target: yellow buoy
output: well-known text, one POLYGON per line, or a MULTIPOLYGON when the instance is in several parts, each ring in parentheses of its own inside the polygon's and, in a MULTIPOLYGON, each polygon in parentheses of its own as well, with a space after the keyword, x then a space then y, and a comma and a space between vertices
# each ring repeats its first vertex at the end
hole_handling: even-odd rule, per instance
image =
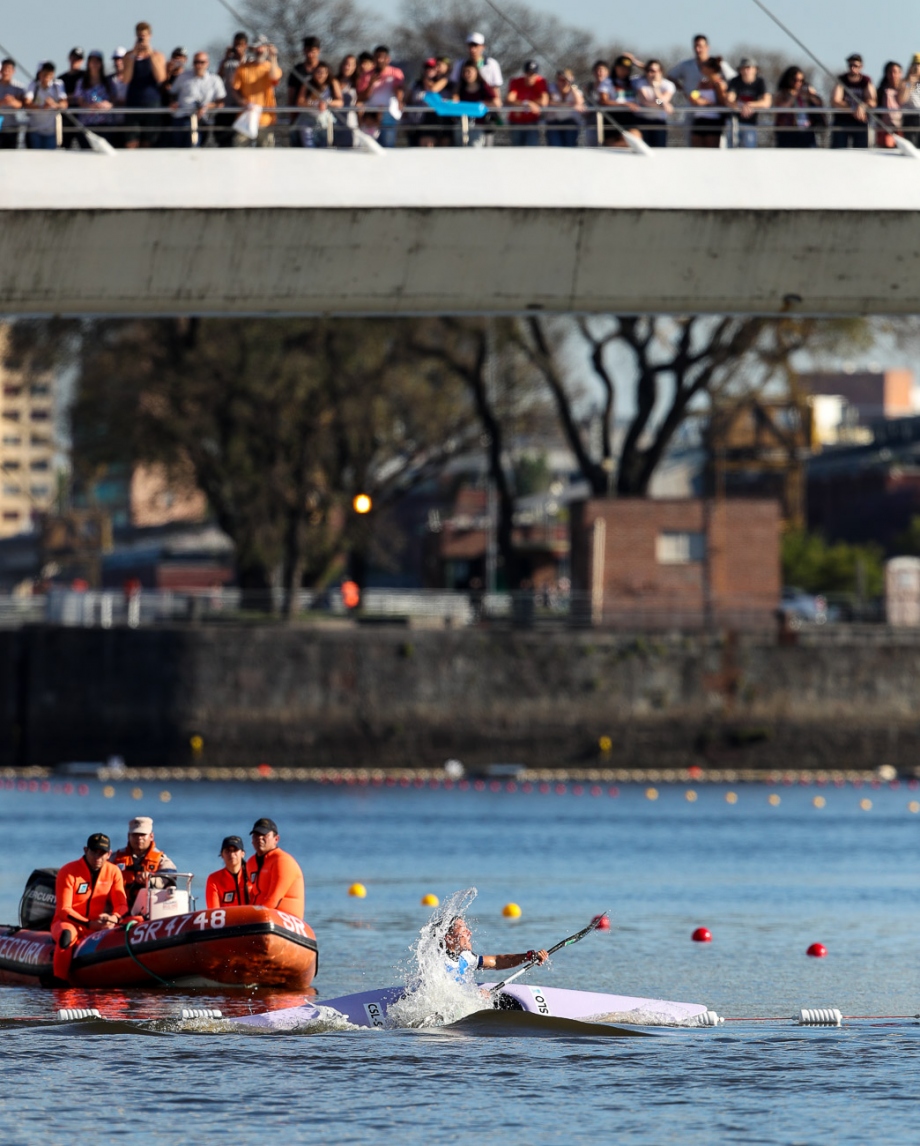
POLYGON ((657 799, 659 794, 657 789, 653 787, 646 788, 645 794, 646 798, 653 801, 657 799))
POLYGON ((195 734, 190 739, 190 746, 193 752, 198 753, 202 751, 204 742, 202 736, 195 734))
POLYGON ((358 883, 353 883, 348 890, 348 895, 354 897, 361 898, 365 898, 367 894, 367 890, 364 884, 358 883))
POLYGON ((517 918, 521 916, 522 912, 520 906, 515 903, 507 903, 502 910, 502 915, 507 918, 517 918))
POLYGON ((611 753, 612 747, 612 739, 608 736, 605 735, 600 737, 598 743, 600 751, 605 754, 611 753))
POLYGON ((423 896, 420 901, 422 906, 433 907, 439 906, 439 899, 436 895, 429 893, 423 896))

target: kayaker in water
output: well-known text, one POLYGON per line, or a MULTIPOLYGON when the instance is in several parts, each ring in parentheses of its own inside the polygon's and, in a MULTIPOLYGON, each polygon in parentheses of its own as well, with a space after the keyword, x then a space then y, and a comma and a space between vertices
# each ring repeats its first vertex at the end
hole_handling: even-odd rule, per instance
POLYGON ((152 817, 138 816, 129 821, 127 846, 112 854, 111 860, 121 871, 124 878, 125 890, 132 913, 136 911, 139 893, 148 887, 161 888, 170 886, 172 881, 151 878, 155 872, 177 871, 174 862, 155 846, 152 817))
POLYGON ((101 832, 89 836, 82 858, 64 865, 58 872, 56 879, 56 908, 50 931, 55 941, 53 964, 55 978, 67 981, 76 943, 91 931, 115 928, 128 909, 121 870, 109 861, 111 846, 109 837, 101 832))
POLYGON ((457 915, 452 921, 444 936, 443 945, 446 954, 445 965, 449 975, 462 983, 472 971, 481 969, 496 970, 507 970, 531 961, 542 964, 548 959, 548 952, 542 949, 538 951, 532 950, 517 954, 476 955, 472 949, 472 934, 464 919, 457 915))
POLYGON ((259 818, 252 827, 251 836, 254 853, 247 862, 250 903, 288 912, 301 920, 304 916, 305 898, 303 873, 294 858, 280 848, 277 824, 269 818, 259 818))
POLYGON ((245 865, 245 851, 242 839, 238 836, 224 837, 220 852, 225 867, 208 875, 206 885, 206 908, 213 909, 234 905, 239 906, 249 905, 250 901, 245 865))

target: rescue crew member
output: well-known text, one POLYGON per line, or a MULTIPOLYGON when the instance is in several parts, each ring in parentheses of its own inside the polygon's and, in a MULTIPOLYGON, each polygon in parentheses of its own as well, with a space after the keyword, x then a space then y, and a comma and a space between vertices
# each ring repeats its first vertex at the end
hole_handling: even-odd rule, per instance
POLYGON ((228 836, 223 841, 219 852, 225 867, 208 875, 206 885, 206 905, 208 909, 248 905, 250 901, 246 870, 244 865, 245 851, 242 839, 238 836, 228 836))
POLYGON ((111 845, 109 837, 101 832, 89 836, 82 858, 61 866, 56 878, 56 908, 50 931, 55 941, 53 967, 55 978, 67 982, 76 943, 91 931, 114 928, 128 911, 122 872, 109 860, 111 845))
POLYGON ((445 966, 449 976, 460 982, 466 981, 467 977, 472 971, 482 969, 507 970, 533 960, 542 965, 548 958, 548 952, 544 950, 535 951, 531 950, 520 954, 477 955, 472 952, 472 934, 462 916, 455 916, 445 934, 442 944, 446 954, 445 966))
MULTIPOLYGON (((137 816, 130 821, 128 827, 128 845, 113 854, 111 860, 123 872, 125 891, 132 913, 136 912, 138 893, 147 888, 152 873, 162 871, 176 871, 175 863, 155 846, 152 817, 137 816)), ((165 880, 155 880, 150 885, 154 887, 165 887, 171 885, 165 880)))
POLYGON ((302 919, 304 915, 304 879, 301 869, 293 857, 278 846, 279 837, 276 823, 272 819, 261 818, 252 826, 251 837, 254 853, 247 862, 250 903, 282 910, 302 919))

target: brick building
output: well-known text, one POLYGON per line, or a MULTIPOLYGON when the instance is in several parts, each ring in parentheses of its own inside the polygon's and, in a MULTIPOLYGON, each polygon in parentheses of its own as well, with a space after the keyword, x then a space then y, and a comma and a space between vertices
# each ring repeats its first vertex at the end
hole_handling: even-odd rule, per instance
POLYGON ((593 623, 627 627, 633 623, 645 628, 690 627, 711 623, 755 628, 773 622, 781 593, 780 547, 781 515, 777 500, 733 499, 704 500, 594 499, 572 505, 571 530, 572 579, 576 605, 593 623))
POLYGON ((915 380, 913 371, 904 367, 884 370, 866 371, 806 372, 798 375, 798 384, 805 393, 813 395, 836 395, 842 397, 858 414, 860 421, 865 425, 881 419, 904 417, 918 412, 915 397, 915 380))

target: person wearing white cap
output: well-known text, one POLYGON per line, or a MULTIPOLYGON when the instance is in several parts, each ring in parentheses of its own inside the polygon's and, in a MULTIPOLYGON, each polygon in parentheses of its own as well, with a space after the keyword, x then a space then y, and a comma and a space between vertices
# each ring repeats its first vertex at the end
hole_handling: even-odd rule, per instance
POLYGON ((451 74, 451 82, 458 83, 462 66, 469 59, 475 62, 481 77, 492 88, 500 90, 503 85, 503 75, 498 61, 491 57, 486 57, 485 46, 485 38, 481 32, 471 32, 467 38, 467 56, 454 62, 451 74))
POLYGON ((136 816, 129 821, 127 846, 112 854, 111 861, 122 871, 130 912, 134 914, 139 893, 150 885, 156 887, 168 886, 167 880, 150 880, 153 872, 177 871, 174 862, 155 846, 152 817, 136 816))

